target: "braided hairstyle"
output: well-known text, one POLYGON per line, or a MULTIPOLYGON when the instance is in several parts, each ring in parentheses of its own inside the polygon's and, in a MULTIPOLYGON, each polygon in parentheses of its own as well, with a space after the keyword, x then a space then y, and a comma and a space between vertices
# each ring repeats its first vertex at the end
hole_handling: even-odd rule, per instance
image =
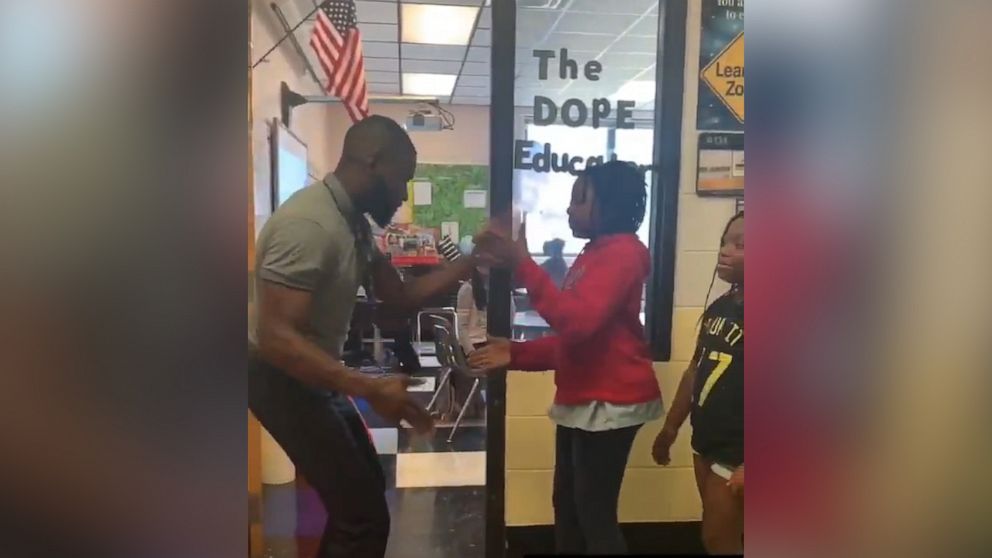
MULTIPOLYGON (((720 238, 720 248, 726 240, 726 236, 729 231, 731 225, 736 221, 744 218, 744 211, 742 210, 737 213, 728 221, 720 238)), ((708 308, 710 298, 717 274, 716 267, 714 269, 704 304, 704 314, 706 308, 708 308)), ((734 292, 742 288, 742 284, 732 284, 729 292, 734 292)), ((699 320, 702 321, 702 315, 699 320)))
POLYGON ((605 163, 588 167, 580 174, 589 180, 595 193, 596 213, 596 234, 601 235, 624 233, 636 233, 643 222, 646 210, 647 188, 644 174, 638 166, 632 163, 623 161, 610 161, 605 163))

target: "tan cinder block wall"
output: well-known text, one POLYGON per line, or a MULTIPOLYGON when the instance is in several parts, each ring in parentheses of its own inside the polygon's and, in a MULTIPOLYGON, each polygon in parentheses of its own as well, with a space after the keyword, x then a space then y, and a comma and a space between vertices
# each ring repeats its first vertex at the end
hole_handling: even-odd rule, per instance
MULTIPOLYGON (((735 211, 735 201, 730 199, 696 197, 695 190, 698 134, 695 127, 698 78, 700 2, 690 2, 688 17, 686 79, 684 106, 682 159, 676 263, 675 306, 673 317, 673 353, 671 362, 656 363, 655 369, 667 410, 694 349, 696 324, 702 312, 717 256, 719 237, 725 224, 735 211)), ((551 498, 554 461, 554 425, 546 416, 553 398, 554 386, 552 373, 511 372, 507 379, 506 479, 506 521, 509 526, 545 525, 554 523, 551 498)), ((621 494, 619 519, 623 522, 659 522, 700 520, 701 508, 694 478, 690 445, 691 427, 687 421, 673 450, 673 462, 667 468, 655 465, 651 457, 651 445, 663 421, 657 421, 642 428, 635 442, 621 494)), ((713 289, 714 295, 721 293, 728 287, 718 279, 713 289)))

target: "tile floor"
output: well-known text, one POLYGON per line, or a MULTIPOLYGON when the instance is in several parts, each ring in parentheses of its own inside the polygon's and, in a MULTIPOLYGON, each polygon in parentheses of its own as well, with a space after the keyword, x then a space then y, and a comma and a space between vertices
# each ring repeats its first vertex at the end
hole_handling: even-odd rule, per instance
MULTIPOLYGON (((451 428, 440 426, 431 437, 418 437, 408 429, 388 427, 360 399, 357 404, 368 424, 387 479, 387 497, 392 519, 387 558, 481 558, 484 554, 485 460, 485 428, 481 421, 467 421, 458 431, 452 443, 446 442, 451 428)), ((273 558, 310 558, 316 555, 326 515, 316 493, 302 479, 294 483, 278 486, 265 486, 263 492, 263 525, 266 543, 266 556, 273 558)), ((424 392, 417 395, 428 401, 432 393, 424 392)))

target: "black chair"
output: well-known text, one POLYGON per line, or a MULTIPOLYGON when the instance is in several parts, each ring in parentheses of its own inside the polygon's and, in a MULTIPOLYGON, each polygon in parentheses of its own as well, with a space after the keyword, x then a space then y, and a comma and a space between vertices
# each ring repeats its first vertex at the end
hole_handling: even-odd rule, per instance
POLYGON ((441 374, 433 396, 427 407, 427 412, 432 412, 443 390, 449 387, 450 378, 456 364, 450 347, 448 341, 450 335, 449 331, 444 325, 440 319, 437 320, 432 316, 436 357, 440 365, 441 374))
POLYGON ((430 410, 442 388, 449 383, 451 374, 456 374, 472 380, 470 391, 462 405, 447 441, 451 443, 469 407, 474 401, 477 396, 481 396, 481 384, 486 375, 485 371, 471 368, 462 349, 457 335, 457 331, 450 321, 443 317, 434 315, 430 317, 434 323, 435 342, 437 347, 438 357, 444 370, 438 389, 428 408, 430 410))

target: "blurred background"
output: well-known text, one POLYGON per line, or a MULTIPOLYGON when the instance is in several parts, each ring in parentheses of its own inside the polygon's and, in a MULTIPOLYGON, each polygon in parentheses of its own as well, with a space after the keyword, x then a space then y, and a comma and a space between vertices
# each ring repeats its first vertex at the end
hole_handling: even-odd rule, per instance
MULTIPOLYGON (((252 215, 248 120, 249 2, 0 0, 0 431, 4 446, 0 463, 0 533, 9 556, 244 556, 248 553, 244 367, 246 338, 245 215, 252 215)), ((747 440, 752 482, 747 523, 749 551, 758 556, 985 555, 992 549, 989 469, 992 465, 989 355, 990 174, 985 134, 992 123, 984 26, 992 14, 988 2, 954 3, 750 0, 747 9, 752 88, 747 98, 752 172, 748 198, 752 244, 751 284, 752 348, 747 367, 747 440)), ((470 105, 487 94, 481 78, 478 86, 459 81, 445 96, 470 105)), ((547 214, 547 239, 557 236, 555 215, 547 214)))

